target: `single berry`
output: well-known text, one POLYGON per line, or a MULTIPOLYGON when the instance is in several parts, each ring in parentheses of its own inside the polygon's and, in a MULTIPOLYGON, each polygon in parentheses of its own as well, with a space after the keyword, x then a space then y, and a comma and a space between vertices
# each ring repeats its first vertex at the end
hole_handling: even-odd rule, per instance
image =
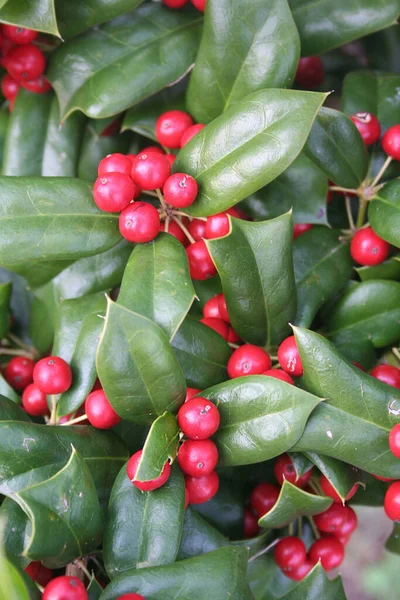
MULTIPOLYGON (((186 247, 188 243, 188 240, 183 230, 179 227, 177 223, 173 221, 170 221, 168 225, 168 231, 167 233, 171 235, 181 242, 182 245, 186 247)), ((164 222, 160 223, 159 230, 160 231, 166 231, 166 223, 164 222)))
POLYGON ((185 402, 187 402, 193 398, 199 393, 202 391, 199 389, 187 387, 186 391, 185 402))
POLYGON ((208 300, 205 304, 203 308, 203 316, 206 318, 213 318, 220 319, 222 318, 220 314, 219 303, 219 295, 216 295, 208 300))
POLYGON ((142 595, 135 593, 128 593, 120 596, 118 596, 116 600, 145 600, 145 599, 142 595))
POLYGON ((141 151, 141 153, 146 153, 153 152, 166 156, 165 152, 164 151, 161 147, 157 146, 150 146, 143 148, 141 151))
POLYGON ((280 492, 279 488, 273 484, 263 482, 257 485, 252 491, 250 497, 250 503, 251 507, 255 512, 259 519, 265 514, 270 511, 275 504, 278 499, 280 492))
POLYGON ((293 239, 295 239, 306 232, 307 231, 311 230, 313 226, 312 224, 297 223, 293 225, 293 239))
POLYGON ((229 334, 229 326, 226 322, 219 318, 206 318, 206 317, 202 319, 201 318, 200 322, 217 332, 221 337, 227 341, 229 334))
POLYGON ((26 413, 32 416, 42 416, 48 413, 48 409, 47 400, 46 394, 40 390, 38 386, 32 383, 27 386, 24 390, 22 396, 22 405, 26 413))
POLYGON ((304 542, 298 538, 291 535, 280 540, 275 547, 274 552, 275 563, 285 572, 287 571, 291 571, 297 568, 306 561, 307 555, 307 551, 304 542))
POLYGON ((345 552, 343 546, 339 540, 332 536, 327 536, 315 541, 310 548, 308 555, 311 562, 315 564, 320 560, 323 568, 327 571, 330 571, 340 565, 343 561, 345 552))
POLYGON ((15 390, 20 391, 24 390, 33 380, 33 373, 35 365, 34 361, 28 358, 16 356, 10 360, 5 368, 4 373, 5 378, 7 381, 15 390))
POLYGON ((106 175, 109 173, 121 173, 129 177, 131 171, 132 163, 131 159, 127 156, 120 153, 114 153, 108 155, 99 162, 98 169, 98 176, 101 177, 106 175))
POLYGON ((206 7, 206 0, 191 0, 193 5, 199 10, 199 11, 204 12, 206 7))
POLYGON ((390 245, 376 234, 371 227, 366 227, 366 228, 358 230, 353 237, 350 246, 350 252, 354 261, 364 266, 374 266, 383 262, 388 256, 390 249, 390 245))
POLYGON ((244 524, 243 533, 245 539, 256 537, 260 532, 260 528, 258 525, 258 520, 252 509, 249 507, 245 507, 244 512, 244 524))
POLYGON ((217 271, 205 242, 203 239, 188 246, 186 250, 188 258, 191 278, 197 280, 205 280, 216 275, 217 271))
POLYGON ((168 161, 172 169, 172 167, 176 159, 176 155, 172 154, 165 154, 164 156, 168 161))
POLYGON ((279 484, 282 485, 285 480, 300 488, 305 487, 309 480, 312 474, 312 468, 299 477, 297 474, 295 468, 291 459, 287 454, 283 454, 276 459, 274 466, 274 475, 279 484))
POLYGON ((198 193, 198 186, 196 180, 189 175, 182 173, 175 173, 166 180, 163 190, 164 198, 167 203, 176 208, 184 208, 190 206, 196 198, 198 193))
POLYGON ((262 375, 269 376, 280 380, 290 384, 294 386, 294 382, 290 375, 281 369, 270 369, 262 373, 262 375))
POLYGON ((181 138, 180 143, 180 147, 182 148, 195 136, 206 126, 203 124, 196 124, 186 129, 181 138))
POLYGON ((395 160, 400 161, 400 125, 396 125, 389 128, 385 133, 382 138, 382 147, 386 154, 395 160))
POLYGON ((46 65, 46 61, 44 56, 40 49, 33 45, 30 44, 17 46, 11 49, 3 61, 8 72, 14 79, 20 82, 24 80, 32 80, 37 78, 44 73, 46 65))
POLYGON ((188 492, 190 504, 202 504, 209 501, 210 499, 214 497, 218 490, 219 486, 219 478, 216 472, 212 471, 210 474, 198 477, 185 476, 185 482, 186 488, 188 492))
POLYGON ((241 342, 241 338, 239 336, 231 326, 229 328, 228 339, 228 343, 231 343, 236 344, 240 342, 241 342))
POLYGON ((235 350, 228 361, 227 368, 228 374, 231 379, 248 375, 260 374, 271 368, 271 360, 267 352, 257 346, 249 344, 244 344, 235 350))
POLYGON ((193 125, 193 121, 189 114, 183 111, 177 110, 173 110, 164 113, 157 119, 155 131, 157 139, 161 145, 172 149, 180 147, 181 138, 186 130, 193 125))
POLYGON ((42 596, 42 600, 87 600, 88 596, 84 584, 76 577, 64 575, 53 579, 45 588, 42 596))
POLYGON ((115 412, 108 399, 104 391, 100 389, 91 392, 86 399, 85 404, 85 411, 90 424, 97 429, 108 429, 116 425, 121 421, 121 417, 115 412))
POLYGON ((132 483, 139 489, 144 492, 148 492, 152 491, 161 487, 165 484, 169 477, 171 472, 171 468, 169 462, 167 461, 164 466, 162 473, 156 478, 152 480, 146 481, 141 481, 135 480, 135 477, 143 451, 144 450, 139 450, 131 456, 127 464, 126 468, 127 474, 132 483))
POLYGON ((389 486, 386 492, 384 500, 384 509, 387 515, 391 520, 396 521, 400 521, 400 481, 396 481, 389 486))
POLYGON ((170 175, 171 169, 170 163, 165 157, 165 156, 156 152, 142 152, 137 155, 132 164, 131 171, 131 176, 133 180, 141 189, 148 190, 155 190, 158 188, 162 188, 170 175))
POLYGON ((285 573, 287 577, 295 581, 301 581, 306 577, 313 567, 314 566, 312 562, 308 560, 305 561, 305 562, 298 567, 297 568, 285 573))
POLYGON ((294 336, 290 336, 283 341, 280 345, 278 349, 278 361, 283 370, 289 374, 295 376, 301 376, 303 373, 303 367, 294 336))
POLYGON ((389 436, 389 446, 391 451, 396 458, 400 458, 400 423, 394 426, 391 430, 389 436))
POLYGON ((400 390, 400 369, 394 366, 381 364, 374 368, 370 373, 370 375, 389 385, 390 385, 400 390))
POLYGON ((230 323, 230 319, 224 294, 220 293, 215 297, 218 298, 219 307, 220 317, 221 318, 228 323, 230 323))
MULTIPOLYGON (((342 498, 338 494, 335 489, 325 475, 321 474, 320 481, 320 485, 323 492, 327 496, 331 497, 335 503, 343 503, 342 498)), ((358 485, 359 484, 355 483, 350 490, 346 496, 345 501, 349 501, 356 493, 358 489, 358 485)))
POLYGON ((34 93, 39 94, 44 94, 50 91, 52 87, 50 83, 43 74, 38 77, 34 79, 30 80, 21 80, 21 86, 25 89, 34 93))
POLYGON ((324 80, 325 76, 324 67, 321 58, 318 56, 310 56, 306 57, 300 58, 295 76, 295 80, 297 84, 304 88, 312 90, 320 86, 324 80))
POLYGON ((160 226, 160 220, 158 212, 156 208, 150 204, 142 202, 133 202, 121 212, 119 219, 119 229, 122 236, 130 242, 139 243, 145 243, 153 240, 158 234, 160 226))
POLYGON ((188 0, 162 0, 162 3, 169 8, 174 9, 178 9, 182 8, 187 4, 188 0))
POLYGON ((198 477, 204 475, 209 475, 216 467, 218 460, 218 451, 214 442, 210 439, 200 440, 194 440, 188 439, 180 447, 178 454, 178 463, 184 473, 189 476, 198 477))
POLYGON ((365 145, 369 146, 375 143, 379 140, 381 129, 379 121, 372 113, 366 112, 360 112, 351 116, 350 118, 353 122, 357 128, 362 138, 365 145))
POLYGON ((206 239, 210 239, 219 238, 224 236, 228 234, 230 230, 230 224, 229 219, 226 213, 223 212, 209 217, 208 216, 205 228, 205 235, 206 239))
POLYGON ((5 74, 1 81, 1 90, 3 95, 7 100, 11 101, 15 99, 17 95, 20 88, 20 83, 13 79, 9 74, 5 74))
POLYGON ((179 426, 183 433, 189 438, 195 440, 204 440, 210 437, 217 431, 220 424, 220 415, 218 409, 213 403, 206 399, 201 397, 195 397, 184 403, 179 409, 177 417, 179 426))
POLYGON ((130 177, 121 173, 116 172, 112 173, 108 173, 96 179, 93 189, 93 194, 94 200, 99 209, 106 212, 120 212, 126 208, 134 198, 140 194, 139 188, 132 181, 130 177))
POLYGON ((357 527, 358 523, 357 515, 353 509, 349 506, 345 506, 345 519, 344 523, 339 530, 334 532, 335 537, 346 537, 351 535, 357 527))
POLYGON ((188 230, 191 235, 194 239, 195 241, 199 241, 203 239, 205 237, 205 233, 206 221, 203 221, 199 219, 193 219, 190 223, 188 227, 188 230))
POLYGON ((32 561, 24 570, 27 575, 34 581, 38 583, 44 587, 53 579, 53 572, 48 568, 44 566, 41 562, 37 561, 32 561))
POLYGON ((38 32, 33 30, 21 27, 10 25, 2 24, 2 30, 4 37, 16 44, 21 45, 29 44, 38 37, 38 32))
POLYGON ((46 394, 60 394, 66 392, 70 387, 72 383, 72 373, 69 364, 61 358, 56 356, 51 356, 42 359, 37 362, 33 371, 33 382, 46 394))
POLYGON ((314 520, 317 527, 320 531, 328 533, 340 532, 346 520, 346 512, 345 507, 341 504, 337 503, 333 503, 328 509, 323 512, 319 514, 314 516, 314 520))

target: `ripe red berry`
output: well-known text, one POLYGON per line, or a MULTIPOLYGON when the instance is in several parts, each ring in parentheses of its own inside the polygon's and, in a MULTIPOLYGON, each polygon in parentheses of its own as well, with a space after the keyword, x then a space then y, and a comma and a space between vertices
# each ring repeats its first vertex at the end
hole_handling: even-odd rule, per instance
POLYGON ((171 469, 169 462, 167 461, 164 466, 162 473, 156 478, 152 480, 146 481, 134 481, 134 480, 139 464, 143 451, 144 450, 139 450, 131 456, 127 464, 126 468, 127 474, 132 483, 139 489, 144 492, 148 492, 152 491, 161 487, 165 484, 168 479, 170 475, 171 469))
POLYGON ((198 186, 196 180, 189 175, 182 173, 175 173, 167 179, 164 185, 163 192, 165 200, 167 203, 176 208, 184 208, 191 205, 197 197, 198 191, 198 186))
POLYGON ((128 206, 132 200, 138 196, 140 192, 139 188, 133 183, 130 177, 121 173, 115 172, 108 173, 96 179, 93 189, 93 194, 94 200, 99 209, 108 212, 120 212, 128 206))
POLYGON ((164 156, 168 161, 172 169, 172 167, 176 159, 176 155, 172 154, 165 154, 164 156))
POLYGON ((200 11, 203 12, 205 11, 206 4, 206 0, 191 0, 193 5, 200 11))
POLYGON ((252 491, 250 497, 250 504, 256 515, 260 518, 265 514, 270 511, 275 504, 279 496, 280 491, 278 487, 272 484, 268 483, 259 483, 252 491))
POLYGON ((307 555, 307 551, 304 542, 298 538, 291 535, 280 540, 275 547, 274 552, 275 563, 285 572, 287 571, 291 571, 297 568, 306 561, 307 555))
POLYGON ((121 421, 121 417, 115 412, 108 399, 104 391, 102 390, 96 390, 91 392, 86 399, 85 404, 85 411, 88 419, 92 426, 98 429, 108 429, 116 425, 121 421))
POLYGON ((304 88, 311 89, 311 90, 316 88, 324 82, 325 74, 323 64, 319 56, 311 56, 307 57, 300 58, 295 76, 295 80, 297 84, 304 88))
POLYGON ((320 560, 323 568, 327 571, 329 571, 339 566, 343 561, 345 552, 343 546, 339 540, 332 536, 327 536, 315 541, 310 548, 308 555, 311 562, 315 564, 320 560))
POLYGON ((217 431, 220 424, 220 415, 218 409, 213 403, 206 399, 201 397, 197 397, 189 400, 180 407, 177 417, 179 426, 183 433, 189 438, 195 440, 204 440, 210 437, 217 431))
MULTIPOLYGON (((168 225, 168 231, 167 233, 173 236, 181 242, 183 246, 187 247, 188 240, 185 234, 182 229, 178 226, 178 224, 173 221, 170 221, 168 225)), ((161 223, 160 222, 159 231, 164 231, 165 233, 166 223, 165 222, 161 223)))
POLYGON ((70 388, 72 381, 72 373, 69 364, 61 358, 56 356, 51 356, 42 359, 37 362, 33 371, 33 382, 46 394, 60 394, 65 392, 70 388))
POLYGON ((400 521, 400 481, 396 481, 389 486, 386 492, 384 500, 384 509, 387 515, 391 520, 396 521, 400 521))
POLYGON ((226 301, 223 293, 217 295, 219 307, 220 317, 221 318, 228 323, 230 323, 230 319, 229 314, 227 308, 226 301))
POLYGON ((298 477, 295 468, 291 459, 287 454, 283 454, 276 459, 274 466, 274 475, 279 484, 282 485, 285 480, 300 488, 305 487, 309 480, 312 474, 312 469, 306 472, 302 475, 298 477))
POLYGON ((37 561, 32 561, 24 570, 27 575, 34 581, 38 583, 44 587, 53 579, 53 572, 48 568, 44 566, 41 562, 37 561))
POLYGON ((381 364, 374 368, 370 373, 370 375, 389 385, 390 385, 400 390, 400 369, 394 366, 381 364))
POLYGON ((2 24, 2 30, 4 37, 16 44, 22 45, 29 44, 37 38, 38 32, 30 29, 10 25, 2 24))
POLYGON ((240 338, 233 328, 230 325, 229 329, 228 338, 228 343, 231 343, 236 344, 242 341, 241 340, 240 338))
POLYGON ((153 240, 158 234, 160 226, 160 220, 158 212, 156 208, 150 204, 142 202, 133 202, 121 212, 119 219, 119 229, 122 236, 130 242, 139 243, 145 243, 153 240))
POLYGON ((203 316, 206 318, 213 318, 220 319, 222 318, 220 314, 219 303, 219 296, 221 295, 216 295, 208 300, 205 304, 203 308, 203 316))
POLYGON ((209 327, 218 333, 222 337, 227 341, 229 336, 229 326, 226 322, 219 318, 204 318, 199 321, 209 327))
POLYGON ((218 451, 214 442, 210 439, 200 440, 192 440, 188 439, 180 447, 178 454, 178 463, 184 473, 191 476, 196 477, 204 475, 209 475, 216 467, 218 460, 218 451))
POLYGON ((141 151, 141 153, 146 153, 153 152, 166 156, 165 152, 164 151, 161 147, 157 146, 150 146, 143 148, 141 151))
POLYGON ((21 81, 21 86, 25 89, 34 93, 39 94, 43 94, 49 92, 52 88, 50 83, 43 74, 38 77, 34 79, 30 80, 25 80, 21 81))
POLYGON ((314 520, 316 525, 320 531, 328 533, 336 532, 340 532, 346 520, 346 512, 345 507, 341 504, 337 503, 333 503, 328 509, 323 512, 319 514, 314 516, 314 520))
POLYGON ((177 110, 164 112, 157 120, 155 130, 157 139, 161 145, 172 149, 180 147, 181 138, 186 130, 193 125, 193 121, 189 114, 183 111, 177 110))
POLYGON ((205 233, 206 221, 204 221, 197 219, 193 219, 190 223, 188 227, 188 230, 191 235, 194 239, 195 241, 199 241, 203 238, 205 237, 205 233))
POLYGON ((244 527, 243 531, 244 535, 244 538, 252 538, 257 536, 260 532, 260 528, 258 525, 258 520, 252 509, 249 507, 245 507, 244 512, 244 527))
POLYGON ((127 156, 120 153, 114 153, 108 155, 99 162, 98 169, 98 176, 100 177, 104 176, 109 173, 121 173, 129 177, 131 171, 132 163, 131 159, 127 156))
POLYGON ((305 224, 301 223, 301 224, 298 223, 293 225, 293 239, 295 239, 307 231, 311 229, 312 229, 313 225, 311 224, 305 224))
POLYGON ((87 600, 88 596, 84 584, 76 577, 64 575, 66 576, 61 576, 54 579, 46 586, 43 593, 42 600, 87 600))
POLYGON ((188 258, 191 278, 197 280, 205 280, 216 275, 217 271, 204 240, 200 240, 188 246, 186 250, 188 258))
POLYGON ((162 3, 169 8, 175 9, 179 9, 184 7, 187 4, 188 0, 162 0, 162 3))
POLYGON ((303 373, 303 367, 294 336, 290 336, 283 341, 280 345, 278 349, 278 361, 283 370, 291 375, 296 376, 301 376, 303 373))
POLYGON ((264 375, 272 377, 283 381, 292 385, 294 385, 294 382, 290 375, 281 369, 270 369, 266 371, 261 374, 264 375))
POLYGON ((119 597, 115 600, 145 600, 145 599, 142 595, 134 593, 129 593, 125 594, 121 595, 123 596, 117 596, 119 597))
POLYGON ((350 118, 356 126, 362 138, 365 145, 367 146, 371 145, 375 143, 379 140, 381 129, 379 121, 372 113, 366 112, 360 112, 351 116, 350 118))
POLYGON ((265 371, 271 368, 271 360, 267 352, 257 346, 249 344, 244 344, 235 350, 228 361, 227 368, 228 374, 231 379, 248 375, 262 374, 265 371))
POLYGON ((214 497, 218 490, 219 486, 219 478, 216 472, 212 471, 210 474, 198 477, 185 476, 185 483, 189 498, 189 504, 201 504, 207 502, 214 497))
POLYGON ((373 266, 382 263, 388 256, 390 249, 390 245, 376 234, 371 227, 367 227, 356 232, 351 241, 350 250, 351 255, 354 261, 365 266, 373 266))
MULTIPOLYGON (((342 500, 338 494, 325 475, 321 474, 320 480, 320 484, 321 488, 325 495, 331 497, 335 503, 342 503, 342 500)), ((349 501, 356 493, 358 489, 358 485, 356 482, 346 496, 345 501, 349 501)))
POLYGON ((305 561, 305 562, 295 569, 291 571, 285 573, 287 577, 295 581, 301 581, 306 577, 313 567, 314 566, 312 562, 308 560, 305 561))
POLYGON ((24 389, 22 397, 22 405, 26 413, 33 416, 43 416, 49 412, 47 402, 47 398, 45 393, 41 391, 39 387, 33 383, 30 384, 24 389))
POLYGON ((7 381, 15 390, 20 391, 24 390, 28 384, 32 383, 35 364, 31 359, 17 356, 10 360, 4 370, 4 375, 7 381))
POLYGON ((358 522, 357 516, 354 510, 349 506, 345 506, 345 520, 343 524, 339 530, 332 533, 338 538, 350 536, 354 531, 357 528, 358 522))
POLYGON ((222 237, 228 234, 230 229, 230 225, 229 220, 227 214, 223 212, 209 217, 208 216, 205 228, 205 235, 206 239, 212 239, 222 237))
POLYGON ((181 138, 180 143, 180 147, 182 148, 198 133, 206 126, 203 124, 196 124, 186 129, 181 138))
POLYGON ((382 145, 383 149, 387 155, 398 161, 400 160, 400 125, 396 125, 389 128, 385 133, 382 138, 382 145))
POLYGON ((11 49, 3 61, 8 72, 14 79, 20 82, 24 80, 32 80, 37 78, 44 73, 46 65, 46 61, 44 56, 40 49, 33 45, 30 44, 17 46, 11 49))
POLYGON ((141 189, 148 190, 155 190, 158 188, 162 188, 170 175, 171 169, 170 163, 165 157, 165 156, 156 152, 140 152, 133 161, 131 169, 131 176, 133 180, 141 189))
POLYGON ((199 389, 187 387, 186 392, 185 402, 187 402, 193 398, 199 393, 202 391, 199 389))
POLYGON ((396 458, 400 458, 400 423, 394 426, 391 430, 389 436, 389 446, 391 451, 396 458))
POLYGON ((1 81, 1 90, 3 95, 7 100, 11 101, 15 99, 17 95, 20 88, 20 84, 12 78, 9 74, 5 74, 1 81))

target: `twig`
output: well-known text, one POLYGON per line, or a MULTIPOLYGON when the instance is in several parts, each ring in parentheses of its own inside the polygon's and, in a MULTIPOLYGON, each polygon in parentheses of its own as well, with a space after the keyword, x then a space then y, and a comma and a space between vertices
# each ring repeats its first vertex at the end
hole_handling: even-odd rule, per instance
POLYGON ((268 552, 279 542, 281 538, 276 538, 272 543, 265 548, 264 548, 257 553, 250 557, 248 562, 250 562, 258 558, 264 554, 268 552))
POLYGON ((93 579, 92 578, 92 576, 86 567, 86 564, 80 559, 76 559, 74 562, 75 565, 79 567, 89 580, 93 579))
POLYGON ((1 348, 0 351, 0 355, 3 356, 20 356, 34 360, 37 358, 37 355, 22 349, 5 348, 1 348))
POLYGON ((329 191, 336 191, 345 193, 349 193, 357 195, 358 193, 358 191, 356 189, 340 187, 341 186, 329 186, 329 191))
POLYGON ((48 424, 49 425, 56 425, 56 414, 57 400, 55 395, 51 395, 50 397, 51 401, 51 411, 50 418, 48 424))
POLYGON ((309 521, 313 532, 316 539, 320 539, 321 536, 319 531, 315 524, 314 519, 310 516, 307 517, 309 521))
POLYGON ((174 216, 172 217, 174 221, 174 223, 175 221, 185 234, 188 239, 192 244, 196 242, 187 229, 182 223, 179 219, 174 216))
POLYGON ((371 187, 374 187, 379 181, 391 163, 392 161, 392 157, 388 156, 385 161, 383 165, 376 176, 371 185, 371 187))
POLYGON ((74 419, 72 419, 66 422, 58 424, 61 426, 68 426, 76 424, 81 422, 87 420, 87 415, 85 414, 81 416, 74 419))
POLYGON ((352 214, 350 201, 350 197, 347 195, 345 195, 345 201, 346 211, 349 223, 350 229, 352 231, 356 230, 355 229, 355 225, 352 214))
POLYGON ((364 199, 360 199, 359 205, 358 216, 357 214, 356 228, 359 229, 363 227, 367 208, 368 202, 364 199))
POLYGON ((160 202, 161 206, 165 209, 166 209, 166 204, 162 193, 160 189, 161 188, 157 188, 156 190, 156 194, 160 202))

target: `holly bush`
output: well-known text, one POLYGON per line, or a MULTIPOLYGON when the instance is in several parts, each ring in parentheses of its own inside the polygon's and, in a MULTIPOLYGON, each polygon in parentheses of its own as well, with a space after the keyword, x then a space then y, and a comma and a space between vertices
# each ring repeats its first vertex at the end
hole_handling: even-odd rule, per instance
POLYGON ((383 507, 395 526, 386 548, 400 555, 400 179, 399 0, 246 0, 112 0, 3 0, 0 4, 2 78, 0 212, 0 457, 0 598, 10 600, 266 600, 345 599, 338 571, 357 521, 356 505, 383 507))

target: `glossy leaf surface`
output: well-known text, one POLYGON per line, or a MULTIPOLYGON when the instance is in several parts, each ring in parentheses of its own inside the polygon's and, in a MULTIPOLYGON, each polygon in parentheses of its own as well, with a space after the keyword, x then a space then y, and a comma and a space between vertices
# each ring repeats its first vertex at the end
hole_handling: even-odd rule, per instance
POLYGON ((180 560, 193 557, 210 552, 219 548, 230 545, 228 539, 210 524, 190 506, 185 510, 182 537, 177 559, 180 560))
POLYGON ((382 238, 388 242, 399 248, 400 246, 400 181, 396 179, 383 187, 375 196, 373 200, 369 203, 368 216, 370 223, 374 231, 382 238))
POLYGON ((153 422, 146 439, 143 449, 143 453, 139 462, 135 476, 135 480, 142 481, 147 481, 155 479, 162 474, 164 466, 168 459, 173 462, 177 453, 180 431, 175 416, 170 413, 166 412, 153 422))
POLYGON ((24 27, 58 36, 60 36, 57 25, 54 2, 54 0, 36 0, 32 2, 25 0, 2 0, 0 11, 0 21, 20 27, 24 27))

